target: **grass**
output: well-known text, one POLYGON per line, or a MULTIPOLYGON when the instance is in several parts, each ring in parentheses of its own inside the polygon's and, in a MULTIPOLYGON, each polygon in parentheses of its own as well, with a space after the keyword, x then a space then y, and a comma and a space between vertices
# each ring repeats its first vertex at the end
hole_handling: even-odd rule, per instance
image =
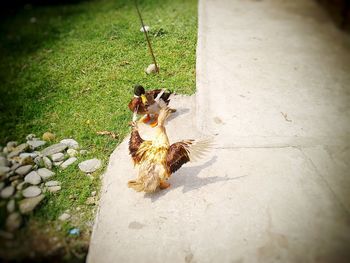
MULTIPOLYGON (((74 166, 62 171, 57 171, 56 179, 62 182, 62 190, 57 194, 47 196, 45 203, 26 220, 26 226, 19 235, 24 236, 31 232, 46 233, 58 237, 59 242, 66 244, 88 241, 93 217, 94 206, 85 205, 86 199, 100 187, 100 176, 108 162, 109 155, 129 132, 128 122, 132 119, 127 105, 132 96, 132 86, 138 82, 148 88, 168 87, 177 93, 192 94, 195 90, 195 53, 197 30, 197 2, 193 0, 151 0, 139 1, 139 6, 146 24, 151 27, 150 37, 160 69, 160 75, 146 75, 143 70, 152 63, 136 12, 133 1, 94 0, 51 6, 24 6, 15 15, 2 20, 0 26, 0 95, 0 146, 11 140, 22 142, 27 134, 34 133, 40 136, 47 131, 55 133, 58 141, 64 138, 74 138, 90 153, 86 156, 79 158, 80 161, 94 157, 101 159, 105 167, 94 174, 92 180, 74 166), (75 218, 63 225, 56 218, 68 208, 75 218), (79 238, 67 237, 67 230, 72 227, 79 227, 82 232, 79 238), (96 135, 96 131, 112 131, 119 135, 117 139, 96 135), (81 208, 80 212, 75 211, 77 207, 81 208)), ((70 249, 66 250, 67 259, 71 258, 70 249)))

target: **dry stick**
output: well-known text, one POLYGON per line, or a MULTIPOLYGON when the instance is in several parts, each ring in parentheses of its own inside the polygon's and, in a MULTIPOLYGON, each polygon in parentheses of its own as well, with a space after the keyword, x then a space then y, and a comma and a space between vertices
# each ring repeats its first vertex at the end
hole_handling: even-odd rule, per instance
POLYGON ((156 72, 159 73, 159 69, 154 55, 153 51, 148 35, 147 31, 146 31, 142 17, 138 7, 137 0, 135 0, 135 5, 141 22, 143 30, 145 34, 146 39, 148 44, 149 49, 152 56, 153 60, 154 63, 156 68, 156 72))

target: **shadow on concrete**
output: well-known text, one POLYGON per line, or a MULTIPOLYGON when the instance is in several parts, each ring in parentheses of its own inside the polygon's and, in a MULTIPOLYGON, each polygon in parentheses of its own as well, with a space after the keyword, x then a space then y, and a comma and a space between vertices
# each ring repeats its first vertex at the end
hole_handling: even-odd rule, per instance
POLYGON ((171 184, 170 188, 163 190, 157 192, 152 194, 145 194, 144 198, 149 198, 153 202, 157 201, 160 198, 164 196, 171 191, 179 187, 183 186, 182 193, 186 194, 188 192, 199 189, 207 185, 220 182, 225 182, 239 179, 246 176, 240 176, 232 178, 233 177, 223 176, 199 177, 200 172, 205 169, 213 165, 217 160, 217 156, 213 156, 210 160, 206 162, 201 165, 190 167, 186 167, 182 168, 169 179, 169 183, 171 184))
POLYGON ((177 108, 175 113, 171 114, 167 120, 168 122, 173 120, 180 116, 185 114, 188 113, 189 113, 190 109, 188 108, 177 108))

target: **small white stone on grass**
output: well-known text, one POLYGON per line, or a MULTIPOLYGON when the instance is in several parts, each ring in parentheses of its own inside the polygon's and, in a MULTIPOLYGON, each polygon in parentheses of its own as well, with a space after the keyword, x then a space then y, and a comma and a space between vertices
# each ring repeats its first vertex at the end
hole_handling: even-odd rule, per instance
POLYGON ((157 72, 157 68, 156 68, 155 64, 151 64, 146 68, 145 72, 148 74, 153 74, 157 72))
POLYGON ((22 195, 27 198, 35 197, 41 194, 41 189, 39 187, 35 186, 30 186, 28 187, 22 191, 22 195))
POLYGON ((24 181, 29 183, 33 185, 37 185, 41 182, 41 178, 37 172, 35 171, 33 171, 31 172, 25 176, 24 181))
POLYGON ((149 32, 150 28, 149 26, 145 25, 145 26, 140 28, 140 32, 146 32, 144 31, 149 32))
POLYGON ((64 154, 62 153, 56 153, 52 155, 51 154, 51 158, 53 162, 58 162, 63 160, 64 158, 64 154))
POLYGON ((94 196, 92 197, 96 196, 96 191, 92 191, 91 194, 91 196, 94 196))
POLYGON ((15 190, 15 188, 11 185, 12 186, 8 186, 3 189, 2 190, 0 196, 5 199, 9 198, 10 197, 14 194, 15 190))
POLYGON ((47 187, 47 190, 52 193, 53 193, 57 192, 61 190, 61 186, 57 185, 58 186, 53 186, 47 187))
POLYGON ((77 149, 79 148, 79 146, 78 142, 73 139, 64 139, 60 141, 61 144, 65 144, 66 145, 70 148, 77 149))
POLYGON ((38 174, 39 174, 43 181, 45 181, 55 175, 55 173, 51 171, 46 168, 41 168, 37 170, 38 174))
POLYGON ((95 158, 93 159, 87 160, 80 163, 79 165, 79 169, 84 172, 87 173, 91 173, 95 171, 100 168, 102 164, 100 160, 95 158))
POLYGON ((34 134, 30 134, 26 136, 26 140, 31 141, 32 140, 37 136, 34 134))
POLYGON ((72 157, 66 160, 66 161, 62 163, 60 167, 63 169, 65 169, 72 164, 77 161, 77 158, 76 157, 72 157))
POLYGON ((49 181, 45 183, 45 186, 49 187, 56 186, 60 185, 61 183, 58 181, 49 181))
POLYGON ((72 157, 76 156, 78 152, 74 149, 69 149, 68 148, 67 153, 70 157, 72 157))
POLYGON ((60 166, 63 162, 64 161, 59 161, 61 162, 55 162, 52 164, 56 167, 60 166))
POLYGON ((86 150, 81 150, 80 149, 79 154, 84 155, 88 153, 88 151, 86 150))
POLYGON ((70 219, 71 215, 66 213, 62 213, 64 214, 60 215, 58 219, 62 221, 68 221, 66 220, 70 219))

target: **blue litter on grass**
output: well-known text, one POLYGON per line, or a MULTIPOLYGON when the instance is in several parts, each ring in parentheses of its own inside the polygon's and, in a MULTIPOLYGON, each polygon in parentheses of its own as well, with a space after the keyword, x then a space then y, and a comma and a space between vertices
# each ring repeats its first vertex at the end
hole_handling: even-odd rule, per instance
POLYGON ((80 230, 77 228, 73 228, 69 230, 69 234, 72 235, 79 235, 80 234, 80 230))

